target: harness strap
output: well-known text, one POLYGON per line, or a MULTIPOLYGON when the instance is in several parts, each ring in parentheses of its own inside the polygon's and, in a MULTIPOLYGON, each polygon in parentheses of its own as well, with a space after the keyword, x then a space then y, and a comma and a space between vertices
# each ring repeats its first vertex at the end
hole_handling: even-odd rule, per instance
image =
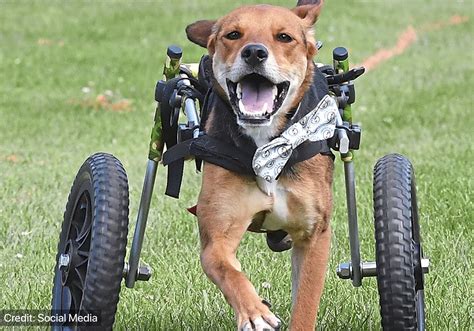
MULTIPOLYGON (((168 166, 167 183, 165 194, 178 199, 182 181, 185 159, 194 156, 199 164, 201 160, 217 165, 234 172, 250 176, 255 176, 252 166, 253 155, 242 150, 233 145, 214 138, 207 135, 202 136, 182 142, 171 147, 163 154, 162 162, 166 166, 168 166)), ((330 155, 334 160, 334 157, 329 148, 326 141, 318 141, 314 142, 306 142, 296 148, 293 152, 292 156, 285 167, 287 169, 291 168, 295 164, 309 159, 317 154, 330 155)))
POLYGON ((162 162, 165 166, 168 165, 167 184, 165 194, 171 197, 179 198, 179 194, 181 186, 184 169, 184 158, 190 155, 189 150, 193 140, 187 140, 187 141, 177 144, 168 149, 163 156, 162 162), (164 157, 166 153, 166 158, 164 157))
POLYGON ((311 158, 317 154, 321 154, 331 156, 334 162, 335 157, 331 151, 326 140, 322 140, 324 141, 306 142, 299 146, 293 151, 292 156, 287 163, 286 168, 291 167, 300 162, 305 161, 311 158))
POLYGON ((242 151, 237 149, 232 145, 213 138, 207 135, 203 135, 197 138, 191 139, 175 145, 168 149, 163 155, 162 163, 168 167, 167 185, 165 194, 178 199, 181 186, 185 159, 194 156, 197 161, 197 168, 199 171, 201 161, 203 160, 235 172, 248 175, 254 175, 253 170, 251 167, 252 156, 242 151))
MULTIPOLYGON (((177 137, 176 133, 178 129, 178 118, 179 112, 175 111, 175 110, 167 101, 163 102, 160 101, 160 110, 163 140, 167 148, 176 144, 177 142, 177 137)), ((159 100, 170 100, 177 87, 177 84, 180 79, 179 76, 168 81, 167 82, 163 89, 162 94, 159 98, 159 100)))

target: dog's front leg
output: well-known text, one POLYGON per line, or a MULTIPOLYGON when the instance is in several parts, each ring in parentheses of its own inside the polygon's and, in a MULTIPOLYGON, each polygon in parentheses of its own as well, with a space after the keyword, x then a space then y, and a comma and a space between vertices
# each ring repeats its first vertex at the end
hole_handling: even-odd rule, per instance
POLYGON ((326 270, 328 261, 331 235, 330 225, 322 231, 315 231, 309 239, 294 243, 292 255, 292 292, 293 306, 291 320, 291 331, 303 331, 314 330, 321 296, 323 291, 326 270))
POLYGON ((204 272, 219 288, 235 311, 239 330, 272 330, 279 327, 280 322, 259 297, 254 287, 241 271, 239 262, 236 257, 237 248, 253 217, 257 213, 271 207, 271 198, 265 195, 252 183, 228 171, 210 164, 205 164, 203 175, 203 183, 197 209, 201 243, 201 261, 204 272))

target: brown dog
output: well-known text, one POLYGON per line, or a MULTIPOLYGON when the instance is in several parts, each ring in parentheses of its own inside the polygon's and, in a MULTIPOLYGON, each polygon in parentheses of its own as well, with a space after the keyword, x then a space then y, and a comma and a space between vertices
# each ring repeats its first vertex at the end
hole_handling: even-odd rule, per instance
MULTIPOLYGON (((253 221, 258 220, 263 221, 263 227, 268 230, 285 230, 293 240, 292 263, 292 305, 291 330, 314 330, 319 303, 323 288, 330 244, 330 218, 332 207, 332 177, 333 163, 330 157, 319 154, 307 160, 296 164, 290 173, 285 173, 273 184, 267 184, 252 177, 235 173, 210 163, 204 165, 202 187, 197 206, 202 251, 201 260, 205 273, 220 289, 235 312, 239 330, 270 330, 279 328, 280 322, 263 302, 253 286, 241 271, 240 263, 236 258, 236 251, 243 236, 253 221)), ((240 134, 251 138, 257 147, 264 144, 281 133, 288 119, 288 113, 298 106, 312 82, 314 66, 312 60, 317 51, 312 29, 321 9, 322 1, 312 1, 316 4, 309 4, 290 9, 267 5, 246 6, 235 10, 216 21, 199 21, 187 27, 186 31, 189 39, 199 45, 207 48, 212 61, 214 88, 231 107, 233 112, 232 120, 237 122, 240 134)), ((206 130, 210 134, 225 124, 215 113, 227 111, 216 109, 206 122, 206 130)))

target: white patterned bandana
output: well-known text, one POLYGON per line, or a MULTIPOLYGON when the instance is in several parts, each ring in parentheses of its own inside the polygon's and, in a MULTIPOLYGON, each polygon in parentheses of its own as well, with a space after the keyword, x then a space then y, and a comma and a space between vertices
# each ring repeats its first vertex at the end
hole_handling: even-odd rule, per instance
POLYGON ((253 156, 252 166, 256 175, 268 182, 272 182, 276 180, 290 157, 294 149, 306 141, 312 141, 312 142, 324 140, 331 138, 334 134, 338 109, 337 103, 333 97, 326 95, 318 104, 314 109, 297 122, 292 125, 279 136, 268 143, 258 148, 253 156))

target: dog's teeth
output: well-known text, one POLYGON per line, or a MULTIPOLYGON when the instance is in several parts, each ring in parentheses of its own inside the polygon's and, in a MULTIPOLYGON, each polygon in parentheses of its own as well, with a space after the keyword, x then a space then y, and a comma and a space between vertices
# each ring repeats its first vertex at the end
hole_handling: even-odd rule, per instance
POLYGON ((274 85, 272 90, 273 98, 275 99, 278 93, 278 89, 276 85, 274 85))
POLYGON ((242 113, 246 113, 245 107, 242 101, 242 100, 239 99, 239 106, 240 110, 242 113))
POLYGON ((241 99, 241 85, 239 82, 237 85, 236 91, 238 99, 241 99))
POLYGON ((268 106, 268 103, 265 103, 262 108, 261 111, 262 114, 265 114, 267 110, 268 106))

